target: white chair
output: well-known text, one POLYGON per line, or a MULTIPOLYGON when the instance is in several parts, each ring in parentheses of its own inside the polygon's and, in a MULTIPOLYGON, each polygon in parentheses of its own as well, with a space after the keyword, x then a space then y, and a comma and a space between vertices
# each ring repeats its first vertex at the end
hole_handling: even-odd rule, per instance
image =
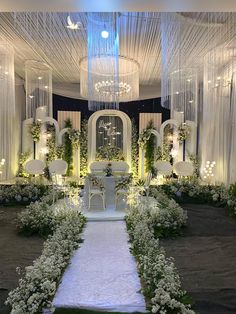
POLYGON ((66 161, 58 159, 59 160, 53 160, 49 165, 49 170, 51 174, 54 173, 58 175, 65 175, 67 170, 68 165, 66 161))
POLYGON ((53 160, 49 165, 49 171, 52 179, 54 195, 53 200, 53 204, 55 200, 55 192, 56 190, 64 192, 64 197, 66 193, 66 190, 65 181, 64 181, 62 176, 66 174, 67 169, 68 165, 66 161, 62 160, 53 160))
POLYGON ((34 175, 42 175, 44 172, 45 164, 44 162, 40 160, 35 159, 33 160, 28 161, 25 165, 25 169, 29 174, 34 175))
POLYGON ((111 161, 112 167, 112 172, 118 175, 123 175, 129 173, 129 165, 124 161, 113 161, 112 163, 111 161))
POLYGON ((118 183, 116 188, 116 194, 115 194, 115 208, 117 208, 117 204, 119 199, 121 196, 127 198, 128 192, 130 191, 128 190, 129 189, 129 186, 131 181, 130 179, 130 177, 122 178, 120 182, 118 181, 118 183), (121 188, 117 188, 119 185, 120 182, 124 182, 123 188, 122 187, 121 188), (127 180, 126 179, 127 178, 127 180))
POLYGON ((91 177, 88 177, 89 182, 88 187, 88 210, 90 210, 91 206, 91 201, 94 196, 98 196, 101 197, 103 206, 103 210, 107 209, 106 208, 105 199, 105 192, 101 187, 101 180, 94 176, 89 176, 91 177))
POLYGON ((183 176, 185 177, 192 176, 194 172, 194 167, 191 162, 185 161, 181 161, 174 164, 174 171, 177 175, 181 177, 183 176))
POLYGON ((172 165, 167 161, 160 160, 155 163, 155 168, 157 169, 157 173, 160 175, 165 176, 170 176, 172 173, 172 165))

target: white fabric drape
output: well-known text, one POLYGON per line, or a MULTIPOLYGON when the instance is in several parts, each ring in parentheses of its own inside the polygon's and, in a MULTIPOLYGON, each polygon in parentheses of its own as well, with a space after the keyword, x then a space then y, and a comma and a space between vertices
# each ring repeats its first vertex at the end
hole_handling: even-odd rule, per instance
POLYGON ((221 48, 210 52, 205 58, 204 75, 203 104, 202 139, 202 168, 205 167, 207 161, 216 161, 216 166, 214 172, 214 178, 213 182, 230 184, 236 180, 235 171, 236 150, 235 147, 235 114, 236 108, 235 95, 235 75, 232 74, 235 67, 232 49, 221 48))
POLYGON ((17 136, 17 131, 19 131, 17 128, 18 122, 16 118, 15 97, 15 90, 14 67, 14 51, 12 47, 5 42, 0 42, 0 159, 4 158, 6 162, 2 170, 3 172, 1 175, 0 179, 4 180, 9 179, 13 177, 17 169, 17 142, 19 145, 19 139, 17 136))

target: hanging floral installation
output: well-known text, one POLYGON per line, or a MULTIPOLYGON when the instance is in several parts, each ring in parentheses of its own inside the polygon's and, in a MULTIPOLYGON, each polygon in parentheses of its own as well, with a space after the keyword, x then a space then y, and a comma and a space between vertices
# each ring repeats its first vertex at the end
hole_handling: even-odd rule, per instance
POLYGON ((37 120, 38 121, 34 121, 29 127, 29 131, 31 135, 33 140, 35 143, 39 142, 41 133, 41 122, 37 120))
POLYGON ((186 140, 190 137, 191 131, 191 127, 185 123, 181 123, 179 127, 178 128, 178 141, 181 142, 185 141, 186 140))

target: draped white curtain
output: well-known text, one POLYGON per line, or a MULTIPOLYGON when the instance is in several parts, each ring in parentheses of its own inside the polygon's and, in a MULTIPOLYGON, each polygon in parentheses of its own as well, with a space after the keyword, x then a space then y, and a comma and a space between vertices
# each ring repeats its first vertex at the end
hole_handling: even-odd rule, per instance
POLYGON ((235 163, 236 159, 236 147, 234 134, 236 130, 235 126, 236 112, 236 86, 235 73, 233 73, 236 64, 234 64, 234 50, 225 48, 222 48, 209 52, 205 59, 204 72, 203 106, 202 134, 201 132, 202 140, 202 168, 204 168, 207 161, 216 161, 216 166, 214 172, 214 179, 215 183, 224 183, 229 184, 236 181, 235 163))
POLYGON ((9 179, 13 177, 17 169, 17 146, 19 143, 19 138, 17 132, 19 131, 17 127, 18 125, 16 117, 15 98, 15 90, 14 67, 14 53, 13 49, 10 45, 5 42, 0 42, 0 159, 4 158, 6 162, 3 168, 3 172, 1 178, 2 180, 9 179))
POLYGON ((235 139, 236 133, 236 72, 234 72, 232 76, 232 82, 230 112, 230 116, 229 125, 231 126, 230 133, 230 142, 229 161, 229 182, 232 183, 236 181, 236 137, 235 139))

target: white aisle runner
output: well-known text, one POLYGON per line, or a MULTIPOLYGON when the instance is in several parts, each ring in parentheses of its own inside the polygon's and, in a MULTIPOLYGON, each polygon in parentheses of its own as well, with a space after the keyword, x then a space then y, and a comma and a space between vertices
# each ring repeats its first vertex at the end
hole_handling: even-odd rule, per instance
POLYGON ((76 252, 72 258, 71 263, 66 270, 53 302, 55 307, 78 308, 91 310, 117 312, 145 312, 145 301, 143 296, 140 291, 141 287, 139 278, 137 272, 135 260, 129 251, 128 238, 125 223, 121 221, 101 221, 99 222, 88 222, 83 236, 84 242, 76 252))

